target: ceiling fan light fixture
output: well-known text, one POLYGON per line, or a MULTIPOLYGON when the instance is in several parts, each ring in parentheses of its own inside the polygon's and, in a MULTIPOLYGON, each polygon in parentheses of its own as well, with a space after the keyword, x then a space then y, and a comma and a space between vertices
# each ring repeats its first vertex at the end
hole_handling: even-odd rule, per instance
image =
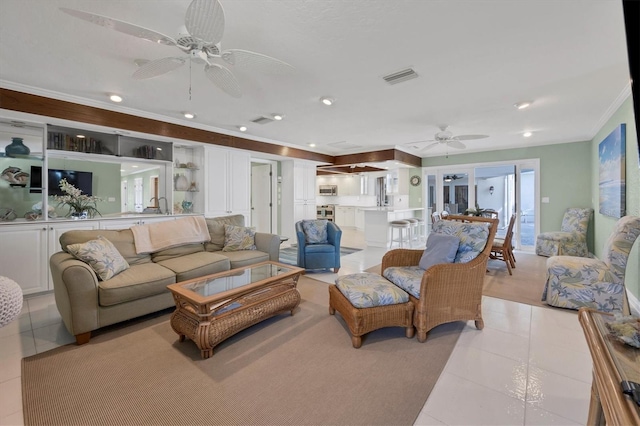
POLYGON ((523 133, 523 137, 527 137, 525 138, 531 137, 533 133, 531 131, 527 131, 523 133))
POLYGON ((115 94, 111 94, 109 97, 109 98, 112 102, 119 103, 123 101, 123 98, 120 96, 115 94))
POLYGON ((327 106, 331 106, 335 101, 336 100, 330 97, 324 96, 320 98, 320 100, 323 104, 327 106))
POLYGON ((528 108, 532 103, 532 101, 523 101, 515 104, 513 105, 519 110, 525 109, 528 108))
POLYGON ((272 115, 273 119, 277 121, 283 120, 284 116, 284 114, 275 113, 273 114, 272 115))
POLYGON ((189 112, 183 112, 183 116, 188 119, 194 119, 196 116, 196 114, 189 112))

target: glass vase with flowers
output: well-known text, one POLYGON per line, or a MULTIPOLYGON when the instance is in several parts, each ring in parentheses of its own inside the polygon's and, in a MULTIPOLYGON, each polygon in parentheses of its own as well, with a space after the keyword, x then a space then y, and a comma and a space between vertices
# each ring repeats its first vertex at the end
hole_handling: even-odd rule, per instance
POLYGON ((100 212, 98 211, 96 203, 103 200, 100 197, 92 196, 82 193, 82 191, 71 184, 65 179, 60 179, 59 186, 64 195, 56 195, 52 196, 53 200, 57 202, 59 207, 64 205, 70 209, 66 216, 76 219, 85 219, 89 217, 93 217, 97 214, 101 216, 100 212))

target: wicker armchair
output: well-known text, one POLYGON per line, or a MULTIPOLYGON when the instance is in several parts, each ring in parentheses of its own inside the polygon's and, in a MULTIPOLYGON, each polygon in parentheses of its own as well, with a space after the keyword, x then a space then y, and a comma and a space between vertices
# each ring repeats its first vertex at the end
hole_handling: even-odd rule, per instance
MULTIPOLYGON (((498 219, 468 216, 450 215, 445 219, 473 223, 489 223, 489 232, 484 248, 477 257, 466 263, 450 263, 434 265, 422 273, 420 284, 419 298, 410 292, 410 299, 415 306, 413 322, 420 342, 426 341, 427 334, 432 328, 448 322, 474 320, 477 328, 481 330, 484 326, 481 311, 481 301, 483 285, 488 261, 498 224, 498 219)), ((417 267, 424 250, 396 249, 386 253, 382 259, 381 272, 390 267, 417 267)))

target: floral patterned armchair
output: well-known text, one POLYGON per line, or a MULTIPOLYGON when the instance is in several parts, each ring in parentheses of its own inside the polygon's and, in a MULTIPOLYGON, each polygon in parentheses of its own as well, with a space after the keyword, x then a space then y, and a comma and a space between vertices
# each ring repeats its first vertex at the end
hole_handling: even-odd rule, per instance
POLYGON ((552 256, 547 261, 547 281, 541 300, 552 306, 573 309, 588 307, 607 312, 619 312, 628 313, 628 307, 624 302, 626 297, 624 282, 626 266, 629 254, 636 239, 640 234, 640 217, 627 216, 618 220, 616 225, 604 247, 603 260, 570 256, 552 256))
POLYGON ((451 215, 433 225, 432 233, 457 236, 460 241, 453 263, 442 263, 423 269, 418 266, 423 255, 423 249, 397 249, 387 252, 382 259, 381 271, 384 277, 407 292, 415 307, 413 320, 419 342, 426 342, 427 334, 434 327, 448 322, 473 320, 478 330, 484 327, 481 311, 482 290, 488 261, 498 224, 498 219, 469 216, 451 215))
POLYGON ((570 208, 565 211, 560 232, 548 232, 539 234, 536 241, 536 254, 547 257, 559 255, 587 257, 589 256, 587 245, 587 230, 593 211, 591 208, 570 208))

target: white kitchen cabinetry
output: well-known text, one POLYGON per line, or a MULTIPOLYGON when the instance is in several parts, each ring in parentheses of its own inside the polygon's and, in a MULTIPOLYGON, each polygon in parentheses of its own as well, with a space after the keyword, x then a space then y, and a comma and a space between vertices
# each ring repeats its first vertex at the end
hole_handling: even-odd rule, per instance
POLYGON ((290 161, 283 161, 281 166, 282 180, 280 189, 281 193, 281 220, 282 226, 281 233, 292 241, 296 241, 295 223, 304 219, 316 219, 317 215, 316 202, 316 168, 314 163, 292 160, 290 161))
POLYGON ((355 207, 340 206, 336 206, 335 211, 335 221, 338 226, 343 227, 351 227, 351 228, 355 227, 355 207))
POLYGON ((361 231, 364 230, 365 224, 364 214, 364 210, 361 208, 355 208, 355 225, 356 229, 361 231))
POLYGON ((250 223, 251 169, 251 159, 249 153, 238 151, 213 148, 206 146, 205 150, 206 166, 204 175, 206 191, 205 196, 205 217, 212 217, 223 216, 233 214, 241 214, 245 216, 245 223, 250 223))

